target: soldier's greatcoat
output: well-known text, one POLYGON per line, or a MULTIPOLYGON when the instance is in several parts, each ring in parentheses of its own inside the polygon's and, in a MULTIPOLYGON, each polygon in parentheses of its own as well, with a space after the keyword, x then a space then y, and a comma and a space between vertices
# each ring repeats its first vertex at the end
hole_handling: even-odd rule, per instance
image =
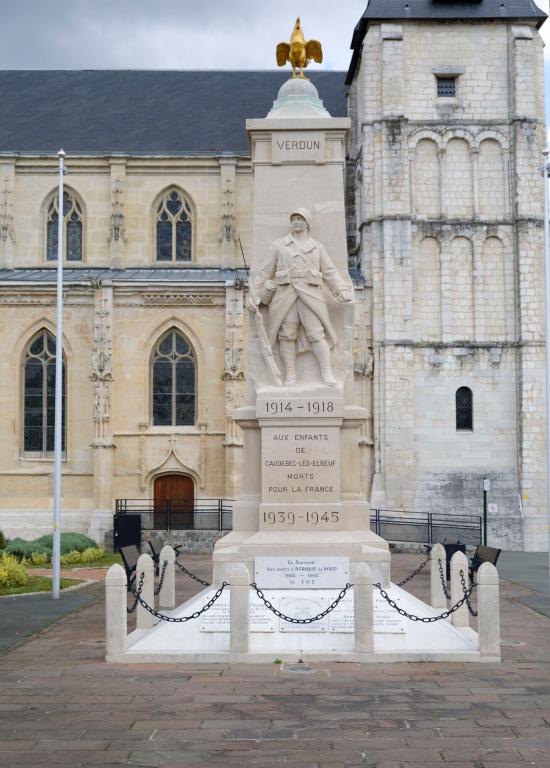
MULTIPOLYGON (((289 311, 297 301, 303 302, 316 316, 323 325, 326 338, 330 346, 335 346, 337 339, 328 310, 329 293, 336 295, 342 290, 350 290, 350 286, 346 283, 328 255, 324 246, 310 237, 301 243, 290 234, 272 244, 266 263, 254 278, 254 286, 262 304, 267 305, 266 330, 270 344, 273 346, 277 340, 279 330, 289 311)), ((307 337, 307 328, 300 328, 298 336, 298 344, 301 351, 309 348, 307 337)))

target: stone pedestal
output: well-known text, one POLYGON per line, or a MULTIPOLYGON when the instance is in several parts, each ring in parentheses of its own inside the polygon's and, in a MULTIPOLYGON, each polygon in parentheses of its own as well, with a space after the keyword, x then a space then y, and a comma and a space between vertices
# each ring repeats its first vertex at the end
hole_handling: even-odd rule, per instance
MULTIPOLYGON (((313 342, 301 350, 297 344, 296 384, 278 386, 265 350, 265 329, 269 336, 270 312, 262 298, 260 317, 252 313, 250 325, 248 380, 244 406, 234 412, 235 421, 243 431, 243 480, 241 494, 234 508, 233 531, 217 543, 214 552, 214 582, 228 581, 235 564, 243 563, 252 574, 257 556, 343 556, 353 563, 369 563, 375 580, 388 584, 390 556, 387 543, 370 531, 370 511, 361 482, 360 451, 361 431, 369 416, 367 409, 353 406, 352 334, 353 302, 335 300, 335 284, 354 291, 348 274, 344 198, 344 176, 348 119, 330 118, 311 83, 293 81, 283 87, 268 118, 247 121, 254 174, 253 199, 253 239, 249 296, 254 297, 254 286, 263 287, 262 278, 279 243, 289 244, 289 215, 300 208, 310 213, 309 235, 320 254, 324 251, 337 271, 330 284, 329 269, 318 268, 332 331, 330 359, 336 383, 330 386, 323 379, 313 342)), ((289 281, 302 279, 309 249, 305 247, 306 256, 291 263, 289 281)), ((280 343, 271 337, 274 360, 284 381, 285 360, 280 355, 280 343)), ((273 274, 273 293, 286 282, 280 271, 273 274)))

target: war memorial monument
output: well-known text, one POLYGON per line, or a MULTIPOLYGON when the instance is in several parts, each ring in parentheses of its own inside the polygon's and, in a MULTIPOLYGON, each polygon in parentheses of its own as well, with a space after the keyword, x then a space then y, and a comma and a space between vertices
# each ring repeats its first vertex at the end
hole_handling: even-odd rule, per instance
POLYGON ((213 552, 213 583, 181 607, 174 608, 174 551, 166 546, 160 559, 163 567, 159 609, 154 609, 153 564, 149 555, 142 555, 136 568, 137 629, 127 637, 125 576, 120 566, 113 566, 107 578, 107 659, 114 661, 272 661, 276 658, 353 661, 446 660, 499 661, 498 578, 493 565, 483 565, 478 576, 478 633, 470 628, 464 590, 469 587, 466 556, 454 555, 449 606, 461 605, 449 612, 440 570, 446 556, 440 544, 431 549, 432 598, 429 606, 391 582, 389 545, 371 531, 356 437, 368 415, 367 409, 351 405, 353 284, 348 274, 344 198, 344 175, 349 118, 331 118, 314 86, 302 73, 309 60, 322 61, 321 45, 315 40, 305 41, 298 19, 289 42, 277 47, 278 64, 292 63, 293 75, 283 85, 266 118, 247 120, 253 168, 253 243, 249 280, 249 359, 246 401, 234 414, 244 436, 243 484, 234 512, 233 531, 218 541, 213 552))

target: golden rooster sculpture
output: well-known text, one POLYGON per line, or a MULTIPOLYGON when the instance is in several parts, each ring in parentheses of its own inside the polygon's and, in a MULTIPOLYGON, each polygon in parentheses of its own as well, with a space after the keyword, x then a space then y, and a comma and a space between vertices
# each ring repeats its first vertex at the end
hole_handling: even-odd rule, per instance
POLYGON ((313 39, 306 42, 304 36, 301 26, 300 18, 297 18, 291 36, 290 44, 282 42, 277 45, 276 52, 277 65, 281 67, 285 65, 288 60, 291 63, 293 70, 292 78, 298 77, 307 79, 303 72, 304 68, 313 60, 318 63, 321 63, 323 58, 321 43, 313 39), (296 74, 296 69, 300 69, 300 75, 296 74))

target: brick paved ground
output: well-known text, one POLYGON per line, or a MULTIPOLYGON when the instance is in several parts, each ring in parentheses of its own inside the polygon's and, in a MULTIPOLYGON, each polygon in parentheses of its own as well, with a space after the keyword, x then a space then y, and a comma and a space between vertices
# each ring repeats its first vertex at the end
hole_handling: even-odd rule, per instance
MULTIPOLYGON (((0 766, 155 766, 216 767, 290 766, 294 768, 416 768, 448 764, 450 768, 515 768, 550 765, 550 620, 517 601, 530 591, 504 582, 501 607, 504 642, 503 664, 398 664, 393 665, 313 664, 311 672, 297 672, 274 665, 108 665, 103 662, 103 606, 101 602, 63 619, 35 639, 0 657, 0 766)), ((411 571, 421 558, 410 554, 394 556, 394 581, 411 571)), ((209 577, 210 559, 198 556, 186 560, 199 575, 209 577)), ((180 598, 198 591, 198 586, 183 575, 178 575, 178 590, 180 598)), ((421 597, 427 594, 428 577, 422 573, 409 587, 421 597)))

